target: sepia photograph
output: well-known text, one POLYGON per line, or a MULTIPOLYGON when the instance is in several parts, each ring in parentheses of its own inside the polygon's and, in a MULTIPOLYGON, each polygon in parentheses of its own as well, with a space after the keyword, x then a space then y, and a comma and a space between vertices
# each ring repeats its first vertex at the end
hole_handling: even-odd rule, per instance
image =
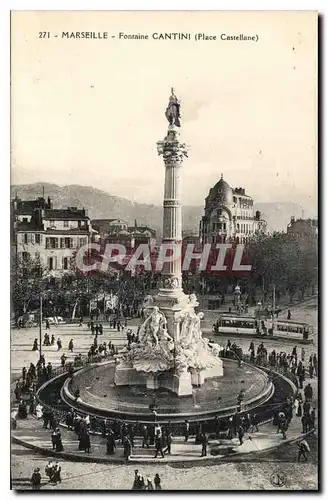
POLYGON ((11 12, 11 55, 10 318, 10 488, 21 491, 130 491, 319 491, 319 356, 318 307, 319 300, 318 147, 318 11, 68 11, 16 10, 11 12))

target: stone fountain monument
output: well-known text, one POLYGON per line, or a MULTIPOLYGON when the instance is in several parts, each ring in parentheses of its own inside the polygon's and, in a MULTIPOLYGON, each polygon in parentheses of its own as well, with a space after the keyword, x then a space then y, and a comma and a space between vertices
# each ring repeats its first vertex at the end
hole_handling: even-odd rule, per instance
POLYGON ((114 380, 116 385, 146 385, 148 389, 166 388, 180 396, 191 396, 193 386, 201 386, 207 378, 223 376, 222 360, 218 357, 220 347, 216 344, 210 346, 207 339, 203 339, 200 323, 203 318, 203 313, 196 314, 195 309, 198 305, 196 295, 186 295, 182 289, 181 260, 182 234, 182 216, 180 198, 181 167, 184 159, 187 155, 187 146, 179 140, 180 118, 180 103, 172 89, 165 115, 169 123, 166 137, 157 143, 158 154, 163 157, 165 168, 163 227, 163 244, 172 251, 175 257, 164 263, 162 272, 163 288, 150 300, 146 309, 146 318, 141 326, 139 334, 140 342, 132 344, 121 351, 117 357, 114 380))

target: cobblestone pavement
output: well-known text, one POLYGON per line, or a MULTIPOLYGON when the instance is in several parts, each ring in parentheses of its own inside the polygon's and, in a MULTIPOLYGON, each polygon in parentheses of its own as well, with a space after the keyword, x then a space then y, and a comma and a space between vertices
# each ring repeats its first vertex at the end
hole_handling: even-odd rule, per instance
POLYGON ((33 468, 40 467, 42 475, 42 490, 65 490, 69 489, 78 490, 121 490, 129 490, 132 486, 134 471, 137 467, 145 478, 149 476, 152 480, 155 474, 159 472, 162 482, 162 489, 167 490, 276 490, 317 490, 317 465, 311 462, 298 464, 294 462, 297 451, 294 445, 292 451, 293 457, 292 462, 287 462, 263 458, 261 462, 221 463, 217 465, 183 467, 177 466, 173 467, 168 464, 144 465, 117 465, 90 463, 60 462, 62 469, 62 483, 54 486, 49 483, 44 474, 44 468, 47 462, 47 458, 36 454, 29 450, 13 443, 12 450, 12 489, 31 489, 29 481, 33 468), (273 486, 270 480, 272 474, 283 472, 286 478, 286 485, 279 488, 273 486))
MULTIPOLYGON (((46 362, 50 361, 54 367, 60 365, 60 356, 64 353, 69 359, 80 353, 86 354, 93 340, 92 336, 86 325, 80 327, 76 324, 74 325, 61 325, 57 327, 52 326, 49 333, 54 334, 56 341, 59 336, 62 341, 63 349, 58 353, 56 345, 49 347, 42 347, 42 351, 46 358, 46 362), (68 344, 71 338, 75 344, 74 353, 68 352, 68 344)), ((39 337, 39 330, 35 327, 24 329, 13 329, 11 332, 11 369, 12 379, 16 379, 20 376, 23 365, 28 367, 31 362, 36 363, 40 353, 32 351, 33 340, 39 337)), ((296 321, 303 321, 307 322, 313 326, 315 332, 313 344, 303 345, 307 357, 317 351, 317 299, 315 298, 291 309, 292 317, 296 321)), ((237 343, 247 352, 251 339, 231 335, 213 336, 211 329, 206 327, 207 322, 205 322, 204 335, 215 340, 219 344, 225 345, 228 338, 237 343)), ((115 345, 122 345, 126 343, 126 332, 118 332, 106 325, 104 326, 104 334, 98 338, 100 342, 106 341, 107 344, 109 340, 115 345)), ((297 345, 297 341, 288 342, 269 338, 264 340, 265 345, 269 351, 273 349, 290 350, 290 345, 297 345)), ((135 319, 128 322, 128 327, 135 331, 140 323, 140 319, 135 319)), ((254 339, 255 347, 260 343, 260 339, 254 339)), ((43 328, 43 336, 45 332, 45 328, 43 328)))

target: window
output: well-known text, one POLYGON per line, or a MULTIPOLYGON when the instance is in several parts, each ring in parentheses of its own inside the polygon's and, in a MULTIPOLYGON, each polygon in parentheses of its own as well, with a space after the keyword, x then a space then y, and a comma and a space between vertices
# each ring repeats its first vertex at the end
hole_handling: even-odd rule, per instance
POLYGON ((26 232, 24 235, 24 244, 28 244, 28 235, 26 232))
POLYGON ((223 223, 223 230, 226 231, 226 223, 223 223))
POLYGON ((57 258, 55 257, 49 257, 48 260, 48 269, 51 270, 56 270, 57 266, 57 258))
POLYGON ((29 254, 28 252, 22 252, 22 260, 25 262, 28 260, 29 254))
POLYGON ((81 220, 78 220, 78 228, 82 227, 81 226, 81 220))
POLYGON ((85 237, 81 238, 80 239, 80 246, 83 246, 87 244, 87 238, 85 237))
POLYGON ((64 220, 64 224, 63 222, 64 227, 69 227, 69 221, 68 220, 64 220))
POLYGON ((28 222, 28 218, 24 217, 23 217, 22 221, 23 223, 27 223, 28 222))
POLYGON ((217 212, 217 216, 221 216, 222 214, 222 209, 218 209, 217 212))
POLYGON ((47 237, 46 240, 46 248, 54 248, 52 249, 58 248, 58 238, 52 237, 47 237))
POLYGON ((72 238, 71 238, 67 237, 69 238, 64 238, 64 248, 72 248, 73 244, 72 243, 72 238))
POLYGON ((63 259, 63 263, 62 267, 64 270, 68 270, 69 268, 69 259, 68 257, 64 257, 63 259))
POLYGON ((36 233, 35 236, 35 244, 40 244, 41 242, 41 235, 38 233, 36 233))

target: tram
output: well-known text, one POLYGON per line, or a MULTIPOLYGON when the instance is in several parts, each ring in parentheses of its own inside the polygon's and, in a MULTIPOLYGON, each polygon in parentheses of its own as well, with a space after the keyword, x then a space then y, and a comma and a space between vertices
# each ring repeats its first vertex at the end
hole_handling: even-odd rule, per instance
POLYGON ((217 322, 213 326, 213 330, 216 335, 228 333, 235 334, 241 333, 252 334, 256 334, 258 326, 262 323, 260 321, 248 316, 239 316, 220 316, 217 322))
POLYGON ((224 315, 219 317, 215 324, 213 326, 213 331, 214 335, 227 334, 244 334, 260 336, 268 335, 281 335, 288 338, 290 333, 290 338, 301 339, 306 342, 312 342, 313 332, 313 327, 306 323, 302 322, 297 322, 290 320, 284 320, 274 319, 274 329, 272 332, 272 320, 261 320, 247 316, 229 315, 224 315))
POLYGON ((284 332, 294 334, 298 334, 302 336, 303 340, 309 340, 313 335, 313 327, 307 323, 301 322, 296 322, 292 320, 281 320, 277 319, 275 322, 275 331, 281 333, 279 332, 284 332))

